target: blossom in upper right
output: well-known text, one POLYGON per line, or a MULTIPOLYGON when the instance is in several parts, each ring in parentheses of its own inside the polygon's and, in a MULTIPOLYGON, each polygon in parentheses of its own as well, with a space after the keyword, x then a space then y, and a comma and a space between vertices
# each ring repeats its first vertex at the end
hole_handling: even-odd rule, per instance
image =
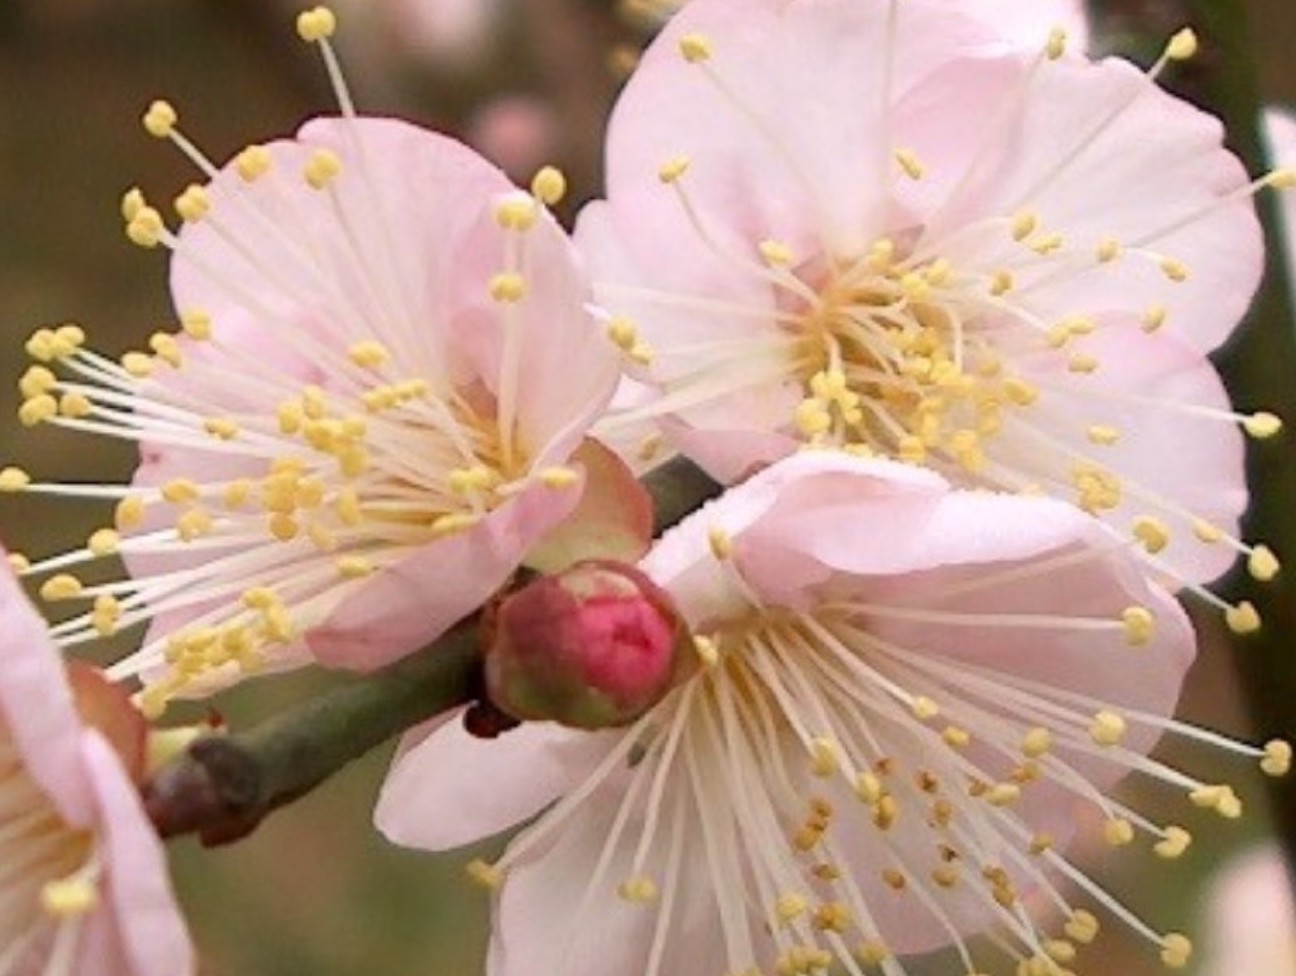
POLYGON ((576 228, 609 329, 654 395, 604 422, 604 432, 655 418, 666 441, 728 482, 810 443, 930 466, 959 485, 1059 496, 1100 517, 1120 536, 1138 542, 1154 578, 1201 591, 1240 633, 1260 624, 1250 604, 1230 606, 1200 589, 1242 554, 1259 580, 1279 571, 1273 552, 1238 538, 1238 517, 1246 503, 1242 431, 1263 439, 1282 428, 1274 414, 1234 412, 1207 354, 1226 339, 1247 308, 1261 272, 1263 247, 1251 197, 1263 186, 1290 186, 1294 174, 1281 169, 1253 181, 1226 149, 1218 121, 1161 90, 1155 81, 1167 64, 1192 56, 1198 43, 1190 30, 1178 33, 1152 68, 1070 54, 1060 28, 1024 52, 986 20, 940 0, 825 0, 815 3, 693 0, 650 46, 612 116, 607 149, 607 199, 587 206, 576 228))

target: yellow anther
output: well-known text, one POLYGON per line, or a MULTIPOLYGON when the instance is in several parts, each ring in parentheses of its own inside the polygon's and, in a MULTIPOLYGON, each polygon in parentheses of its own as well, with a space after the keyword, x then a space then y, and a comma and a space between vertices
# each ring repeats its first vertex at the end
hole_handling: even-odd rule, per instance
POLYGON ((1135 519, 1131 531, 1134 538, 1141 542, 1148 553, 1156 554, 1164 550, 1170 540, 1170 530, 1163 520, 1150 516, 1142 516, 1135 519))
POLYGON ((1153 845, 1154 853, 1160 858, 1170 860, 1180 858, 1191 845, 1192 837, 1188 831, 1178 826, 1169 826, 1164 829, 1164 837, 1153 845))
POLYGON ((915 464, 923 462, 927 454, 927 449, 921 438, 913 435, 907 435, 900 438, 897 445, 897 457, 901 460, 915 464))
POLYGON ((942 888, 949 889, 955 887, 960 879, 959 870, 951 865, 942 865, 932 870, 931 877, 933 883, 942 888))
POLYGON ((1023 754, 1030 758, 1039 758, 1047 754, 1052 744, 1052 733, 1045 727, 1034 727, 1028 731, 1023 739, 1021 750, 1023 754))
POLYGON ((1087 438, 1096 445, 1107 446, 1114 445, 1120 441, 1121 432, 1115 427, 1103 425, 1092 425, 1087 430, 1087 438))
POLYGON ((235 168, 240 178, 249 183, 253 182, 265 175, 270 169, 272 165, 272 157, 268 149, 261 145, 249 145, 239 152, 235 160, 235 168))
POLYGON ((274 538, 282 542, 288 542, 297 537, 300 527, 297 521, 291 515, 280 512, 272 513, 267 521, 267 529, 274 538))
POLYGON ((779 921, 785 924, 796 919, 805 913, 809 907, 807 899, 799 893, 789 892, 780 896, 775 903, 775 913, 779 921))
POLYGON ((712 638, 701 635, 693 635, 693 645, 699 661, 706 667, 714 667, 719 663, 720 657, 719 646, 712 638))
POLYGON ((1005 381, 1004 391, 1010 401, 1020 406, 1027 406, 1033 403, 1038 399, 1039 393, 1038 388, 1023 379, 1013 377, 1005 381))
POLYGON ((556 489, 563 489, 572 487, 580 483, 581 479, 580 474, 574 469, 561 466, 556 466, 543 469, 538 473, 539 480, 546 487, 556 489))
POLYGON ((870 805, 876 804, 884 794, 884 788, 878 776, 871 772, 862 772, 857 776, 854 786, 854 790, 858 798, 863 802, 870 805))
POLYGON ((30 475, 23 469, 13 466, 9 466, 0 471, 0 492, 17 492, 27 487, 31 482, 30 475))
POLYGON ((1264 178, 1265 185, 1271 188, 1282 190, 1296 188, 1296 168, 1284 167, 1271 170, 1264 178))
POLYGON ((149 206, 142 206, 126 226, 127 238, 138 246, 145 248, 152 248, 158 245, 166 228, 160 213, 155 209, 149 206))
POLYGON ((28 557, 21 553, 11 552, 7 556, 7 562, 11 570, 16 574, 22 574, 30 571, 31 563, 28 557))
POLYGON ((158 358, 174 368, 179 368, 182 361, 180 347, 174 335, 164 332, 158 332, 149 337, 149 346, 158 358))
POLYGON ((1099 360, 1094 356, 1086 354, 1078 354, 1073 356, 1068 360, 1067 367, 1070 372, 1081 374, 1091 374, 1099 368, 1100 364, 1099 360))
POLYGON ((1052 849, 1055 844, 1055 838, 1050 834, 1046 832, 1042 832, 1033 835, 1028 844, 1028 849, 1031 854, 1037 856, 1041 855, 1052 849))
POLYGON ((213 524, 212 516, 203 509, 196 508, 185 512, 177 519, 175 525, 177 534, 182 541, 188 542, 207 534, 211 531, 213 524))
POLYGON ((54 351, 57 358, 62 358, 67 356, 84 344, 86 337, 84 330, 78 325, 72 323, 68 323, 57 327, 54 331, 54 351))
POLYGON ((1038 215, 1031 211, 1020 211, 1011 218, 1011 232, 1013 240, 1019 242, 1023 241, 1033 233, 1037 227, 1039 222, 1038 215))
POLYGON ((1168 318, 1168 310, 1166 306, 1156 305, 1147 309, 1142 316, 1141 325, 1142 330, 1147 333, 1153 333, 1162 328, 1168 318))
POLYGON ((1160 958, 1167 967, 1177 969, 1186 967, 1192 954, 1193 948, 1191 941, 1184 935, 1177 933, 1169 933, 1162 938, 1160 958))
POLYGON ((314 151, 303 169, 303 177, 310 187, 317 190, 322 190, 335 180, 340 174, 342 170, 342 162, 336 153, 330 150, 321 148, 314 151))
POLYGON ((1046 342, 1051 348, 1058 349, 1062 348, 1072 340, 1073 336, 1071 331, 1066 323, 1060 323, 1049 328, 1045 334, 1046 342))
POLYGON ((692 64, 704 62, 710 59, 712 55, 712 50, 710 40, 706 35, 699 33, 689 33, 680 38, 679 45, 680 52, 685 61, 692 64))
POLYGON ((1267 582, 1273 579, 1278 573, 1281 567, 1277 558, 1269 547, 1262 544, 1254 547, 1248 556, 1247 565, 1249 574, 1258 581, 1267 582))
POLYGON ((1075 909, 1063 927, 1063 931, 1072 941, 1082 944, 1092 943, 1099 933, 1100 927, 1098 919, 1089 911, 1082 909, 1075 909))
POLYGON ((877 966, 889 959, 891 954, 888 948, 879 940, 867 940, 857 945, 853 952, 854 956, 863 964, 867 966, 877 966))
POLYGON ((1187 280, 1190 274, 1188 266, 1182 261, 1172 258, 1162 258, 1158 266, 1166 278, 1173 282, 1179 283, 1187 280))
POLYGON ((42 908, 49 914, 59 918, 64 918, 83 915, 95 909, 98 903, 98 890, 89 879, 72 877, 48 882, 42 887, 40 897, 42 908))
POLYGON ((811 438, 829 431, 832 426, 832 417, 830 412, 823 402, 816 398, 807 398, 799 403, 794 412, 794 420, 798 429, 803 436, 811 438))
POLYGON ((1150 643, 1155 633, 1155 619, 1149 608, 1137 605, 1125 608, 1122 612, 1121 618, 1125 640, 1130 646, 1139 647, 1145 646, 1150 643))
POLYGON ((490 295, 494 301, 502 303, 515 303, 521 300, 526 294, 526 282, 522 275, 516 272, 499 272, 490 279, 488 289, 490 295))
POLYGON ((1046 256, 1061 249, 1064 245, 1064 241, 1061 235, 1057 233, 1053 233, 1044 236, 1028 244, 1029 248, 1036 253, 1042 256, 1046 256))
POLYGON ((369 559, 359 556, 342 556, 335 562, 339 572, 343 577, 353 579, 369 576, 375 571, 376 567, 369 559))
POLYGON ((217 439, 227 441, 234 439, 241 432, 238 423, 228 418, 209 418, 204 421, 203 427, 206 433, 217 439))
POLYGON ((382 343, 372 340, 366 340, 352 344, 348 350, 348 358, 356 365, 368 368, 376 368, 387 362, 390 358, 390 352, 382 343))
POLYGON ((207 190, 202 186, 195 184, 190 184, 174 201, 174 207, 180 218, 186 222, 192 223, 200 221, 210 212, 211 202, 207 190))
POLYGON ((51 392, 58 383, 57 377, 51 370, 44 366, 30 366, 19 380, 18 389, 24 398, 28 398, 51 392))
POLYGON ((1198 40, 1194 31, 1190 28, 1185 27, 1173 35, 1166 46, 1164 54, 1167 59, 1175 61, 1182 61, 1193 57, 1198 49, 1198 40))
POLYGON ((1059 25, 1055 25, 1051 29, 1044 49, 1046 57, 1050 60, 1057 60, 1062 57, 1066 50, 1067 34, 1066 29, 1059 25))
POLYGON ((902 148, 897 148, 893 154, 895 160, 906 176, 914 181, 919 180, 924 176, 925 168, 921 161, 912 149, 902 148))
POLYGON ((1067 940, 1054 938, 1045 940, 1042 944, 1043 951, 1053 962, 1065 964, 1074 961, 1076 954, 1075 946, 1067 940))
POLYGON ((443 537, 459 533, 473 527, 481 520, 481 516, 473 513, 449 513, 438 517, 430 524, 430 531, 434 537, 443 537))
POLYGON ((967 730, 956 726, 951 725, 946 727, 942 732, 942 740, 950 747, 956 749, 961 749, 966 747, 971 741, 971 737, 967 730))
POLYGON ((825 737, 816 737, 810 741, 811 765, 811 771, 813 775, 823 778, 835 775, 840 770, 840 757, 837 745, 832 739, 825 737))
POLYGON ((788 245, 780 241, 772 239, 764 239, 758 245, 758 250, 763 260, 772 267, 789 267, 795 262, 795 255, 788 245))
POLYGON ((94 532, 87 541, 87 547, 93 555, 102 557, 113 554, 118 550, 120 543, 120 537, 118 532, 109 528, 103 528, 94 532))
POLYGON ((155 364, 152 357, 137 351, 124 353, 120 361, 122 368, 132 377, 138 379, 146 378, 153 373, 155 364))
POLYGON ((1259 614, 1253 604, 1248 601, 1241 601, 1237 605, 1229 607, 1224 613, 1226 625, 1234 634, 1243 635, 1254 633, 1261 628, 1262 622, 1259 614))
POLYGON ((48 394, 42 394, 26 400, 19 408, 18 417, 23 426, 32 427, 56 417, 59 411, 58 402, 54 397, 48 394))
POLYGON ((658 171, 658 179, 665 184, 671 184, 675 182, 686 173, 692 161, 686 156, 676 156, 663 163, 658 171))
POLYGON ((51 602, 74 599, 78 597, 83 593, 84 587, 81 581, 73 575, 64 573, 49 578, 40 587, 39 594, 44 601, 51 602))
POLYGON ((812 923, 814 928, 819 931, 843 934, 848 930, 853 920, 851 911, 843 902, 826 902, 815 909, 812 923))
POLYGON ((1283 430, 1283 420, 1273 413, 1261 411, 1247 416, 1242 422, 1244 428, 1251 437, 1262 440, 1275 436, 1283 430))
POLYGON ((1097 259, 1100 263, 1109 263, 1119 258, 1122 252, 1122 245, 1118 240, 1112 237, 1104 237, 1099 242, 1096 248, 1095 254, 1097 259))
POLYGON ((55 335, 53 330, 48 328, 42 328, 35 331, 25 342, 24 349, 29 356, 41 362, 52 362, 55 358, 55 335))
POLYGON ((541 166, 531 180, 531 191, 540 202, 547 206, 556 206, 566 195, 566 178, 558 166, 541 166))
POLYGON ((880 877, 886 885, 896 891, 900 891, 904 889, 907 883, 905 876, 900 870, 889 868, 880 872, 880 877))
POLYGON ((1238 819, 1243 814, 1243 807, 1240 799, 1230 786, 1221 785, 1204 785, 1189 792, 1189 799, 1195 805, 1204 809, 1211 809, 1226 819, 1238 819))
POLYGON ((120 204, 120 212, 124 222, 129 223, 146 204, 146 199, 141 189, 137 187, 133 187, 124 192, 120 204))
POLYGON ((1011 272, 1007 270, 998 270, 991 275, 989 290, 991 295, 997 297, 1001 296, 1011 291, 1015 284, 1015 279, 1011 272))
POLYGON ((628 902, 641 905, 653 903, 658 898, 658 888, 655 882, 645 876, 640 876, 625 880, 618 887, 617 892, 619 897, 628 902))
POLYGON ((984 797, 986 801, 993 806, 1004 807, 1014 805, 1021 797, 1021 787, 1014 783, 1002 782, 994 785, 987 791, 984 797))
POLYGON ((497 889, 503 883, 504 877, 503 871, 481 859, 474 859, 465 866, 465 870, 469 878, 483 887, 489 889, 497 889))
POLYGON ((182 478, 177 478, 164 483, 160 490, 161 497, 166 501, 173 504, 189 504, 197 501, 201 494, 199 486, 193 480, 182 478))
POLYGON ((1264 754, 1260 762, 1260 768, 1267 775, 1273 777, 1279 777, 1287 775, 1290 771, 1293 751, 1290 743, 1280 739, 1272 739, 1264 745, 1264 754))
POLYGON ((1121 743, 1127 731, 1127 725, 1125 719, 1115 712, 1104 710, 1096 714, 1089 728, 1089 735, 1096 744, 1106 747, 1113 747, 1121 743))
POLYGON ((1113 818, 1106 821, 1103 826, 1103 836, 1106 843, 1114 847, 1125 846, 1133 842, 1135 834, 1134 828, 1130 821, 1120 818, 1113 818))
POLYGON ((921 721, 926 721, 937 716, 941 712, 938 704, 930 698, 925 696, 915 696, 911 703, 911 708, 914 715, 921 721))
POLYGON ((534 199, 527 195, 519 192, 506 195, 496 204, 494 214, 497 225, 506 230, 525 231, 534 226, 538 212, 534 199))
POLYGON ((172 105, 164 100, 155 100, 148 107, 142 117, 142 123, 145 130, 151 135, 157 138, 165 138, 171 135, 178 120, 178 114, 172 105))
POLYGON ((184 333, 195 340, 204 341, 210 339, 212 335, 212 318, 208 313, 200 309, 192 309, 183 313, 180 317, 180 324, 184 333))
POLYGON ((708 541, 711 552, 714 558, 721 561, 729 559, 733 552, 733 545, 731 536, 720 526, 712 526, 708 531, 708 541))
POLYGON ((137 526, 143 521, 146 506, 142 498, 138 496, 126 496, 117 503, 114 514, 114 524, 118 530, 124 531, 137 526))
POLYGON ((296 21, 296 27, 300 38, 304 41, 310 43, 318 42, 332 37, 336 31, 337 23, 336 16, 332 10, 325 6, 317 6, 299 14, 296 21))

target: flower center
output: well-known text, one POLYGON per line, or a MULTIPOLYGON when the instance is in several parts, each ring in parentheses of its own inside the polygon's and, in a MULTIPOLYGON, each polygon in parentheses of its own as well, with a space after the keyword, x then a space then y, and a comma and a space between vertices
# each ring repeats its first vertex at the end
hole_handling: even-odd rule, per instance
POLYGON ((75 830, 63 821, 52 803, 29 774, 7 731, 0 722, 0 897, 7 909, 0 917, 0 972, 24 971, 22 963, 58 942, 66 922, 68 927, 96 904, 94 842, 91 833, 75 830))
POLYGON ((922 463, 934 454, 972 473, 980 473, 987 464, 981 443, 1001 429, 1003 409, 1030 405, 1038 394, 1030 384, 1006 371, 988 333, 1001 330, 978 307, 984 300, 969 287, 973 282, 940 257, 920 262, 900 255, 890 237, 877 240, 863 258, 839 270, 818 289, 818 302, 808 304, 793 325, 795 369, 807 395, 796 411, 796 428, 808 440, 922 463))

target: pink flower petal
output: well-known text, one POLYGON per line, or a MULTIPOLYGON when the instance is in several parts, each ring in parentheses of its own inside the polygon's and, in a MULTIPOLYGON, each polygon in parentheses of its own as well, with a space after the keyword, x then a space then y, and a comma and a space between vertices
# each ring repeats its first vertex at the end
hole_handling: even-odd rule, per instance
POLYGON ((580 487, 556 488, 535 485, 490 513, 472 527, 424 545, 412 555, 370 578, 343 598, 323 623, 309 630, 304 639, 318 660, 331 666, 365 670, 381 667, 430 643, 478 607, 503 584, 517 568, 527 550, 574 508, 580 498, 580 487))
POLYGON ((606 737, 575 731, 550 723, 526 723, 490 741, 472 736, 462 727, 462 710, 456 710, 406 734, 385 780, 375 812, 375 824, 392 842, 425 850, 447 850, 490 837, 529 818, 582 781, 609 745, 606 737))

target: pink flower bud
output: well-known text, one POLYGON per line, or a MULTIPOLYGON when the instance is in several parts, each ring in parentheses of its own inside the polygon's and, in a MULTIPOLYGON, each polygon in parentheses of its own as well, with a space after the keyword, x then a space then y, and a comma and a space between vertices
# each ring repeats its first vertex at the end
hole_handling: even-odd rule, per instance
POLYGON ((522 720, 551 720, 573 727, 592 729, 627 725, 662 699, 692 659, 685 629, 668 595, 634 567, 612 561, 592 560, 579 563, 559 574, 540 578, 502 600, 491 619, 485 663, 487 694, 500 709, 522 720))

